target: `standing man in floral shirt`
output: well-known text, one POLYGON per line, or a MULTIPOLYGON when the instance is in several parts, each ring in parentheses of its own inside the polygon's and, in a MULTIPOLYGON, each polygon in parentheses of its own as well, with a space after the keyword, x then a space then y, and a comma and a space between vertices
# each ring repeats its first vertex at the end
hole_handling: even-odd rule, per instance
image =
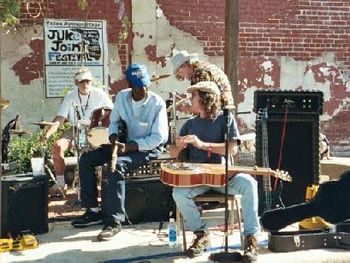
MULTIPOLYGON (((186 80, 184 79, 190 80, 192 86, 193 85, 201 81, 211 81, 216 83, 219 88, 221 93, 221 97, 222 105, 227 108, 231 110, 235 108, 230 83, 226 75, 221 68, 215 65, 208 62, 199 60, 198 54, 194 53, 190 54, 187 51, 183 50, 175 53, 175 54, 172 58, 173 71, 177 79, 181 81, 186 80)), ((186 107, 185 109, 178 109, 180 110, 187 111, 186 107)))

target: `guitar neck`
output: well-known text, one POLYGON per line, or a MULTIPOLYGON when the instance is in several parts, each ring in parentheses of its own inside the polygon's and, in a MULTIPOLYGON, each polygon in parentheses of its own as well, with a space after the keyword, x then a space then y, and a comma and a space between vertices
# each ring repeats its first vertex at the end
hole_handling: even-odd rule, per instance
POLYGON ((256 175, 267 176, 274 176, 274 170, 273 170, 270 168, 257 167, 241 166, 232 166, 228 168, 229 173, 232 174, 242 173, 246 173, 250 174, 254 176, 256 175))

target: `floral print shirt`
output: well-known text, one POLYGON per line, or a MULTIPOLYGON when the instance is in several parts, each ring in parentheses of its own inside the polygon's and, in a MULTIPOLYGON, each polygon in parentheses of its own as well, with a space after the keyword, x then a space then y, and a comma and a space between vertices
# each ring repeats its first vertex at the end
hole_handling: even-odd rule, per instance
POLYGON ((234 108, 234 102, 232 94, 230 82, 229 82, 228 78, 221 68, 215 65, 205 61, 197 61, 192 64, 193 68, 193 73, 190 80, 192 85, 193 85, 201 81, 211 81, 215 82, 218 86, 221 92, 222 99, 224 102, 224 106, 230 108, 234 108))

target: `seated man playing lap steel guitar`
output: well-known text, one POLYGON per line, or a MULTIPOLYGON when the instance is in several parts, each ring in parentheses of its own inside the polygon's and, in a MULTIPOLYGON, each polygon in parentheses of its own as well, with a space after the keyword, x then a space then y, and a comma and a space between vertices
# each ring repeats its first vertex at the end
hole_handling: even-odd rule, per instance
MULTIPOLYGON (((191 102, 191 111, 197 115, 187 121, 180 130, 180 135, 176 139, 176 145, 171 145, 170 150, 171 157, 176 157, 180 152, 185 152, 188 162, 197 163, 224 163, 225 146, 224 137, 225 117, 220 109, 220 90, 214 82, 204 81, 189 87, 187 91, 192 94, 191 102)), ((244 257, 247 261, 257 259, 257 241, 256 236, 260 229, 258 217, 258 201, 257 182, 252 176, 248 174, 239 173, 229 179, 228 194, 241 194, 242 211, 244 223, 244 257)), ((209 235, 206 223, 201 219, 200 214, 194 202, 193 198, 198 195, 213 190, 222 193, 225 191, 225 187, 214 187, 203 185, 204 186, 184 187, 174 187, 173 192, 173 197, 184 218, 186 229, 193 231, 196 237, 193 243, 187 251, 187 255, 190 257, 200 256, 203 252, 210 244, 209 235)), ((228 146, 229 154, 236 154, 238 138, 239 134, 236 122, 230 112, 230 121, 228 131, 229 144, 228 146)))
POLYGON ((168 125, 165 101, 158 95, 148 90, 150 83, 150 78, 146 66, 138 64, 131 64, 126 71, 126 78, 131 88, 118 92, 113 109, 110 116, 109 137, 110 144, 106 144, 101 146, 95 150, 84 153, 81 157, 79 164, 79 173, 81 188, 81 205, 87 209, 84 215, 80 218, 71 222, 74 227, 83 227, 100 224, 104 221, 104 227, 97 237, 98 241, 108 240, 121 231, 121 222, 125 221, 125 175, 159 156, 162 144, 166 143, 168 138, 168 125), (95 167, 111 162, 111 170, 107 175, 108 184, 107 185, 106 210, 104 219, 98 206, 95 167), (121 141, 122 136, 119 131, 122 120, 126 125, 126 136, 125 143, 121 141), (114 149, 117 149, 117 159, 114 149))

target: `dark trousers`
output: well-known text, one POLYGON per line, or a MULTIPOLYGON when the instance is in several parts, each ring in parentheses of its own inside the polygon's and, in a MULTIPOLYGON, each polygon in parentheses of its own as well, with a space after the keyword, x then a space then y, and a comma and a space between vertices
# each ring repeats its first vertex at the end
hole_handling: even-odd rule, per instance
MULTIPOLYGON (((127 153, 127 155, 117 157, 117 162, 115 171, 112 173, 107 173, 107 200, 104 200, 106 207, 106 212, 107 218, 112 218, 116 221, 125 221, 125 175, 152 160, 158 158, 161 151, 157 149, 145 152, 135 152, 127 153)), ((95 167, 103 165, 111 160, 111 145, 103 145, 96 149, 82 154, 79 163, 79 173, 81 192, 81 206, 87 208, 98 207, 97 195, 98 197, 96 178, 95 167)))

